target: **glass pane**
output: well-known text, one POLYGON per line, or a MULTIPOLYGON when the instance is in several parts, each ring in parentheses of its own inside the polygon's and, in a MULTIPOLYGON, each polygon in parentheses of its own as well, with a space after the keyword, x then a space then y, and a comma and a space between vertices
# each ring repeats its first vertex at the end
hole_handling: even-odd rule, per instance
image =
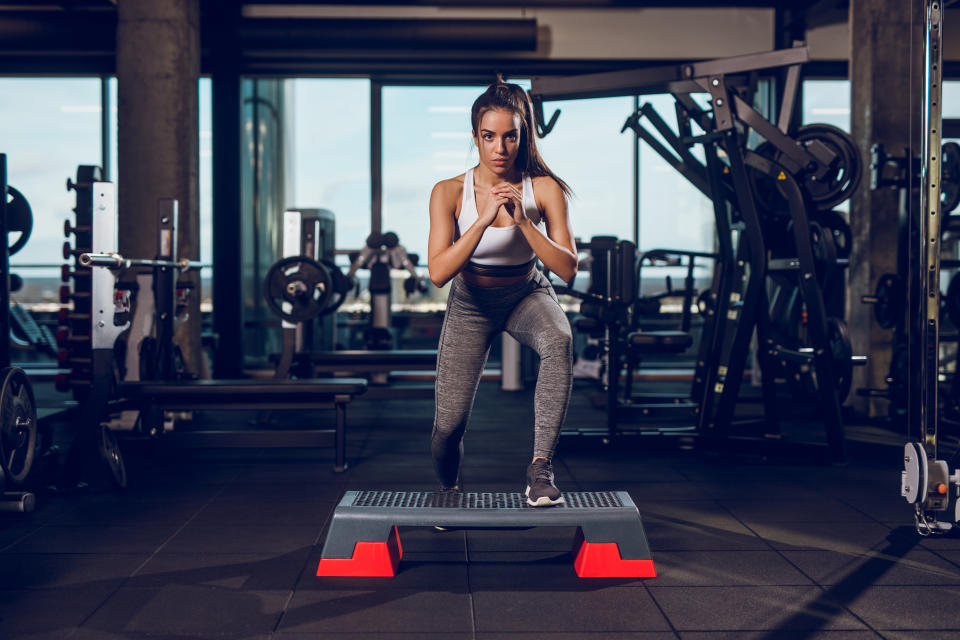
POLYGON ((22 250, 11 258, 11 266, 25 281, 24 289, 14 294, 16 300, 32 307, 44 302, 51 309, 59 307, 58 295, 64 221, 73 220, 72 209, 75 205, 75 194, 65 188, 67 177, 74 178, 79 164, 96 165, 101 164, 101 107, 100 80, 96 78, 0 78, 0 95, 12 98, 3 102, 0 123, 1 152, 7 155, 8 183, 20 191, 30 204, 34 218, 31 238, 22 250))
POLYGON ((839 128, 846 132, 850 133, 850 86, 848 80, 804 80, 803 87, 802 124, 821 123, 829 124, 839 128))
POLYGON ((542 154, 549 167, 572 187, 574 193, 570 206, 571 224, 575 235, 585 241, 596 235, 610 235, 632 240, 634 231, 633 176, 633 133, 620 133, 621 126, 633 110, 633 99, 629 97, 610 98, 548 102, 544 106, 544 116, 547 121, 557 108, 561 113, 552 132, 538 142, 542 154))
MULTIPOLYGON (((641 142, 639 175, 640 185, 640 221, 639 248, 643 251, 656 248, 666 248, 708 252, 713 251, 715 240, 715 222, 712 202, 648 145, 641 142)), ((668 95, 651 95, 640 98, 644 102, 651 104, 676 133, 675 99, 668 95)), ((703 161, 702 149, 697 146, 692 151, 694 156, 703 161)), ((646 128, 652 131, 653 127, 647 124, 646 128)))
POLYGON ((293 79, 294 105, 294 127, 293 208, 323 208, 331 210, 336 215, 336 244, 338 248, 360 249, 371 229, 370 129, 370 81, 365 79, 293 79))
POLYGON ((383 231, 394 231, 410 253, 419 253, 421 265, 426 265, 429 218, 428 206, 432 188, 438 181, 458 175, 477 164, 478 156, 471 137, 470 106, 485 87, 390 87, 383 88, 382 98, 383 128, 382 168, 383 182, 383 231))

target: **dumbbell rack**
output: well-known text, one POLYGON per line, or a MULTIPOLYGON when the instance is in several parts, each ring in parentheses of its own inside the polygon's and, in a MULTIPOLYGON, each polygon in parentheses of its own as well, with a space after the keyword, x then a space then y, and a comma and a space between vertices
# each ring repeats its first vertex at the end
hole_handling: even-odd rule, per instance
POLYGON ((58 328, 56 334, 59 367, 69 371, 59 373, 54 380, 57 390, 65 392, 72 391, 77 401, 85 398, 90 388, 92 378, 90 345, 92 278, 91 268, 79 265, 78 255, 93 251, 93 185, 102 180, 102 171, 99 166, 82 165, 77 168, 76 182, 67 179, 67 189, 76 191, 75 222, 72 226, 69 220, 65 221, 64 232, 66 239, 63 246, 64 264, 61 271, 60 301, 62 305, 58 315, 58 328))

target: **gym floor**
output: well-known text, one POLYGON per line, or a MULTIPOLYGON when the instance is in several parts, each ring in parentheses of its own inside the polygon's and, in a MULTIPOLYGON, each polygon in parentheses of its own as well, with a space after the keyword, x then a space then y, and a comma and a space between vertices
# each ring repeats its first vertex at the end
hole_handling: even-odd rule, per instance
MULTIPOLYGON (((345 489, 432 490, 434 486, 427 444, 433 410, 431 400, 364 401, 361 397, 348 409, 350 469, 333 474, 331 449, 289 452, 175 452, 127 447, 130 486, 122 493, 95 489, 72 495, 40 495, 35 513, 0 515, 0 637, 94 639, 155 637, 466 639, 720 638, 956 638, 960 632, 960 537, 921 538, 914 532, 910 507, 898 496, 902 446, 850 441, 849 464, 838 466, 751 457, 705 456, 663 447, 663 439, 640 437, 612 446, 579 437, 562 438, 555 465, 558 485, 565 490, 627 490, 640 509, 659 576, 651 579, 578 579, 571 557, 574 528, 491 531, 399 530, 405 553, 396 578, 316 578, 325 526, 345 489)), ((481 386, 467 439, 463 478, 465 490, 520 491, 531 444, 532 391, 508 393, 485 381, 481 386)), ((602 424, 603 416, 577 392, 567 421, 571 427, 602 424)), ((290 421, 333 420, 330 415, 290 415, 290 421)), ((244 420, 238 412, 210 418, 226 422, 244 420)))

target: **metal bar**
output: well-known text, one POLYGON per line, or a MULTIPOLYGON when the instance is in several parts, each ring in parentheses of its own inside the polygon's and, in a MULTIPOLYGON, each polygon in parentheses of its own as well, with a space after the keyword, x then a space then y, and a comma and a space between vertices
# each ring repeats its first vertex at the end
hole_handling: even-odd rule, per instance
POLYGON ((796 65, 804 63, 810 59, 807 47, 801 46, 761 53, 738 56, 698 63, 691 65, 689 72, 685 71, 685 77, 694 78, 700 78, 718 75, 726 75, 790 65, 796 65))
POLYGON ((942 54, 941 39, 942 17, 940 0, 925 0, 925 17, 923 97, 922 185, 920 213, 922 233, 919 240, 920 248, 920 315, 917 319, 922 352, 919 382, 920 401, 918 419, 923 435, 923 445, 928 458, 932 460, 937 458, 939 346, 938 340, 939 322, 940 221, 941 215, 940 179, 941 134, 942 54))
MULTIPOLYGON (((634 243, 638 248, 640 245, 640 226, 641 204, 641 194, 640 190, 641 184, 641 155, 639 138, 635 135, 632 152, 633 154, 633 210, 634 214, 633 219, 633 233, 632 238, 634 243)), ((639 108, 639 96, 633 95, 633 107, 635 113, 639 108)))
POLYGON ((800 69, 800 65, 792 65, 787 71, 778 122, 778 129, 785 134, 788 133, 793 116, 799 87, 800 69))
POLYGON ((371 233, 382 233, 382 128, 383 124, 382 115, 382 96, 383 84, 379 81, 371 78, 370 85, 370 125, 371 129, 370 146, 371 198, 371 233))

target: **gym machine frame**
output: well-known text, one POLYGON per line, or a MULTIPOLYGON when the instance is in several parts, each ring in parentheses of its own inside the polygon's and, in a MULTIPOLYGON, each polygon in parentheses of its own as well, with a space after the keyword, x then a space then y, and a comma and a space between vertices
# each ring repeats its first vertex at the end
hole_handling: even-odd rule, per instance
MULTIPOLYGON (((804 196, 797 182, 799 178, 814 182, 826 178, 837 155, 821 142, 802 146, 786 133, 791 117, 799 80, 799 65, 808 60, 806 47, 800 46, 780 51, 677 66, 559 78, 534 78, 530 92, 541 122, 545 100, 669 92, 706 134, 697 138, 678 139, 674 134, 664 138, 676 148, 680 158, 669 162, 713 200, 719 222, 732 214, 726 210, 728 200, 744 223, 732 273, 724 275, 716 306, 720 323, 708 360, 718 366, 708 367, 698 424, 699 435, 715 441, 731 439, 730 428, 754 328, 761 346, 758 352, 763 378, 766 424, 775 426, 774 440, 779 434, 771 359, 792 359, 812 365, 816 376, 827 440, 828 455, 835 459, 844 458, 844 442, 823 297, 817 281, 804 196), (777 346, 771 336, 770 318, 762 311, 766 298, 767 257, 758 213, 747 168, 770 177, 788 203, 798 258, 783 267, 797 272, 798 285, 807 306, 812 348, 802 352, 777 346), (743 73, 789 65, 778 125, 771 124, 744 101, 735 88, 748 82, 743 73), (736 122, 753 129, 780 153, 777 162, 745 149, 736 122), (689 93, 709 92, 713 106, 712 119, 694 102, 689 93), (695 141, 705 144, 707 170, 683 147, 695 141), (722 147, 730 164, 719 162, 718 153, 722 147), (739 292, 726 288, 739 281, 743 285, 739 292)), ((631 127, 646 140, 653 138, 638 131, 640 113, 631 127)), ((654 145, 655 152, 672 157, 661 145, 654 145)), ((720 250, 734 251, 730 245, 720 250)))
POLYGON ((960 520, 960 471, 957 467, 958 454, 948 461, 938 459, 938 421, 939 331, 940 294, 939 290, 941 205, 941 159, 942 119, 941 105, 942 89, 942 8, 940 0, 925 0, 923 100, 922 109, 922 163, 920 206, 910 220, 909 241, 911 266, 916 265, 908 280, 909 369, 920 373, 909 377, 907 411, 909 433, 922 433, 922 442, 906 442, 904 450, 904 468, 901 472, 901 495, 913 506, 917 532, 922 535, 946 533, 960 520), (948 512, 951 504, 955 507, 950 522, 939 520, 940 513, 948 512))

